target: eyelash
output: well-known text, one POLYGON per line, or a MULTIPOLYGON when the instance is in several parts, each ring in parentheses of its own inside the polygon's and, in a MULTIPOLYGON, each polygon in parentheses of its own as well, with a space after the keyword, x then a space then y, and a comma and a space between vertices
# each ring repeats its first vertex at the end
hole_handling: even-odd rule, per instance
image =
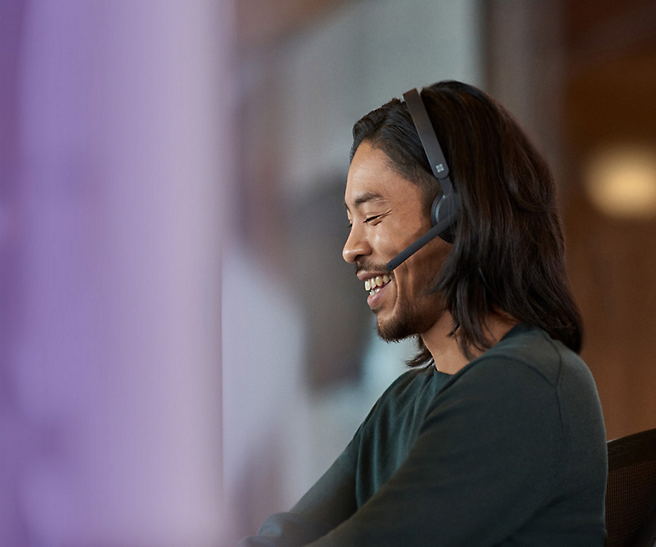
MULTIPOLYGON (((365 219, 364 222, 365 223, 369 223, 382 217, 384 215, 380 214, 365 219)), ((348 229, 351 229, 353 225, 352 222, 349 222, 348 227, 348 229)))

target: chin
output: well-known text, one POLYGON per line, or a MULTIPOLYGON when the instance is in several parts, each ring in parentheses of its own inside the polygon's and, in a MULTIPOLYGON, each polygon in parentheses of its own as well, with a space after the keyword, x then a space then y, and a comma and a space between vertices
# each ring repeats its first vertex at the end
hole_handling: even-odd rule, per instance
POLYGON ((385 320, 379 319, 377 323, 378 336, 387 342, 397 342, 415 335, 419 333, 417 322, 411 318, 401 313, 402 317, 395 316, 385 320))
POLYGON ((440 315, 443 310, 439 302, 436 301, 427 306, 417 307, 406 302, 402 305, 397 305, 389 316, 385 317, 381 317, 381 313, 377 313, 377 327, 378 335, 384 340, 388 342, 397 342, 404 339, 427 332, 438 320, 440 315))
POLYGON ((390 330, 383 328, 379 325, 377 331, 380 338, 387 342, 398 342, 407 338, 414 334, 406 331, 397 330, 390 330))

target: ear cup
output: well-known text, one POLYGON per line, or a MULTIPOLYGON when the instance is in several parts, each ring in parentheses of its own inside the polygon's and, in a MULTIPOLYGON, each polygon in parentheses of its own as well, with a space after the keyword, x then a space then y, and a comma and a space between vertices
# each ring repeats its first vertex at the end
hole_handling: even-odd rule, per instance
POLYGON ((432 204, 431 209, 431 221, 433 227, 438 223, 439 219, 439 211, 440 205, 445 196, 441 194, 436 196, 432 204))
POLYGON ((444 220, 449 220, 448 227, 440 232, 438 236, 449 243, 453 243, 455 238, 455 227, 458 218, 460 206, 458 194, 444 195, 443 194, 436 197, 431 207, 431 218, 432 226, 436 226, 440 222, 444 220))

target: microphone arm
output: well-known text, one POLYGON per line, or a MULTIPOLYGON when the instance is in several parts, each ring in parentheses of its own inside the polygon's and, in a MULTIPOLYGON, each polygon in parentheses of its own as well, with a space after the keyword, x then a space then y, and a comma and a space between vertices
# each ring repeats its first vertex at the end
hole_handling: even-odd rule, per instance
POLYGON ((451 215, 447 215, 447 217, 440 221, 427 232, 416 240, 387 263, 386 267, 388 271, 392 271, 402 263, 428 243, 438 236, 442 232, 449 228, 452 222, 451 215))

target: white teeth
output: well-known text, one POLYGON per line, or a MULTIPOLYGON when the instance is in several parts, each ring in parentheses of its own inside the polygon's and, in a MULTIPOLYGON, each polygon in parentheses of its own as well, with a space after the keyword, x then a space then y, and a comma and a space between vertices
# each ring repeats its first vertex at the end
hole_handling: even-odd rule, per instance
POLYGON ((374 294, 379 291, 382 287, 391 281, 391 276, 385 274, 381 276, 376 276, 369 279, 365 280, 364 285, 366 291, 370 291, 370 294, 374 294))

